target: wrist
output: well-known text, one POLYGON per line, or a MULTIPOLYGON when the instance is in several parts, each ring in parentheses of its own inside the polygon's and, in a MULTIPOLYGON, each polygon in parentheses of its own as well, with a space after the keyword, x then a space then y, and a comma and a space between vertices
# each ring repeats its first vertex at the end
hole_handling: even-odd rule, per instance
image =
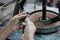
POLYGON ((3 35, 0 35, 0 40, 5 40, 5 39, 3 35))

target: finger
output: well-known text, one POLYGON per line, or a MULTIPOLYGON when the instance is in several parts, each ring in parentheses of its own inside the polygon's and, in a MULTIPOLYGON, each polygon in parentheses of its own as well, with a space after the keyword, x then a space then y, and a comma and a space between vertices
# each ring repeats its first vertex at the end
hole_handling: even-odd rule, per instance
POLYGON ((28 22, 30 24, 29 22, 31 21, 27 18, 26 18, 25 22, 27 26, 28 22))
POLYGON ((14 16, 13 19, 22 19, 26 17, 27 15, 28 14, 21 15, 17 14, 19 15, 14 16))
POLYGON ((24 13, 20 13, 13 17, 15 17, 15 18, 19 17, 20 19, 20 16, 25 15, 27 15, 22 17, 24 18, 25 17, 30 14, 27 12, 22 12, 24 13))
POLYGON ((26 12, 22 13, 17 14, 20 16, 20 15, 24 15, 28 13, 29 12, 26 12))
POLYGON ((32 21, 29 20, 29 18, 26 18, 26 21, 27 25, 31 26, 35 26, 32 21))
POLYGON ((26 17, 28 15, 26 14, 23 15, 19 16, 18 15, 17 19, 22 19, 26 17))

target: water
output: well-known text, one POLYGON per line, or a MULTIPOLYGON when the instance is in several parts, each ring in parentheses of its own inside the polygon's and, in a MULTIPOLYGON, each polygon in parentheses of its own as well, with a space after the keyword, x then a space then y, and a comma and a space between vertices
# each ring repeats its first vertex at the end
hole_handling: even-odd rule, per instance
MULTIPOLYGON (((44 34, 46 35, 42 34, 38 34, 34 36, 34 40, 60 40, 60 35, 59 37, 60 34, 56 35, 58 34, 52 33, 54 34, 44 34)), ((9 38, 9 39, 14 40, 21 40, 21 38, 22 32, 19 30, 18 30, 14 32, 13 33, 9 38)))
POLYGON ((21 38, 22 32, 20 30, 18 30, 14 32, 13 33, 10 37, 7 37, 12 40, 21 40, 21 38))

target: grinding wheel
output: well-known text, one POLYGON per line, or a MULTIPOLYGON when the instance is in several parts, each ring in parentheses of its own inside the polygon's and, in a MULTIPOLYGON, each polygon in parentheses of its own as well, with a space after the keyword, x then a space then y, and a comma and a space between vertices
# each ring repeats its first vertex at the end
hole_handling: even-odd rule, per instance
MULTIPOLYGON (((60 21, 57 22, 49 25, 46 25, 40 21, 40 19, 42 16, 42 11, 38 12, 34 12, 36 13, 32 12, 32 13, 29 17, 34 24, 35 24, 37 28, 36 32, 41 33, 51 33, 57 31, 60 25, 60 21)), ((58 16, 58 15, 53 12, 51 12, 47 11, 46 14, 47 18, 50 19, 55 17, 58 16)))

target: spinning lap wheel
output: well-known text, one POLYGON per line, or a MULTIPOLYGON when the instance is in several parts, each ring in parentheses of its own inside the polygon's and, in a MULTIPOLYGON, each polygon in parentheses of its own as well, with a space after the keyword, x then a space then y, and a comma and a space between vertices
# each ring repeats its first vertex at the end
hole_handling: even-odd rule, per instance
POLYGON ((37 27, 37 31, 36 32, 38 32, 38 33, 52 33, 52 32, 55 32, 58 31, 58 29, 60 25, 59 24, 57 25, 57 22, 51 24, 48 24, 48 23, 50 23, 50 20, 49 19, 53 19, 54 17, 58 16, 58 14, 52 11, 46 10, 46 18, 47 18, 47 20, 42 20, 42 10, 34 11, 34 12, 30 13, 30 16, 29 17, 31 20, 36 26, 37 27), (49 20, 49 21, 48 20, 49 20), (46 24, 45 23, 46 23, 46 24), (48 24, 48 25, 47 25, 48 24))

